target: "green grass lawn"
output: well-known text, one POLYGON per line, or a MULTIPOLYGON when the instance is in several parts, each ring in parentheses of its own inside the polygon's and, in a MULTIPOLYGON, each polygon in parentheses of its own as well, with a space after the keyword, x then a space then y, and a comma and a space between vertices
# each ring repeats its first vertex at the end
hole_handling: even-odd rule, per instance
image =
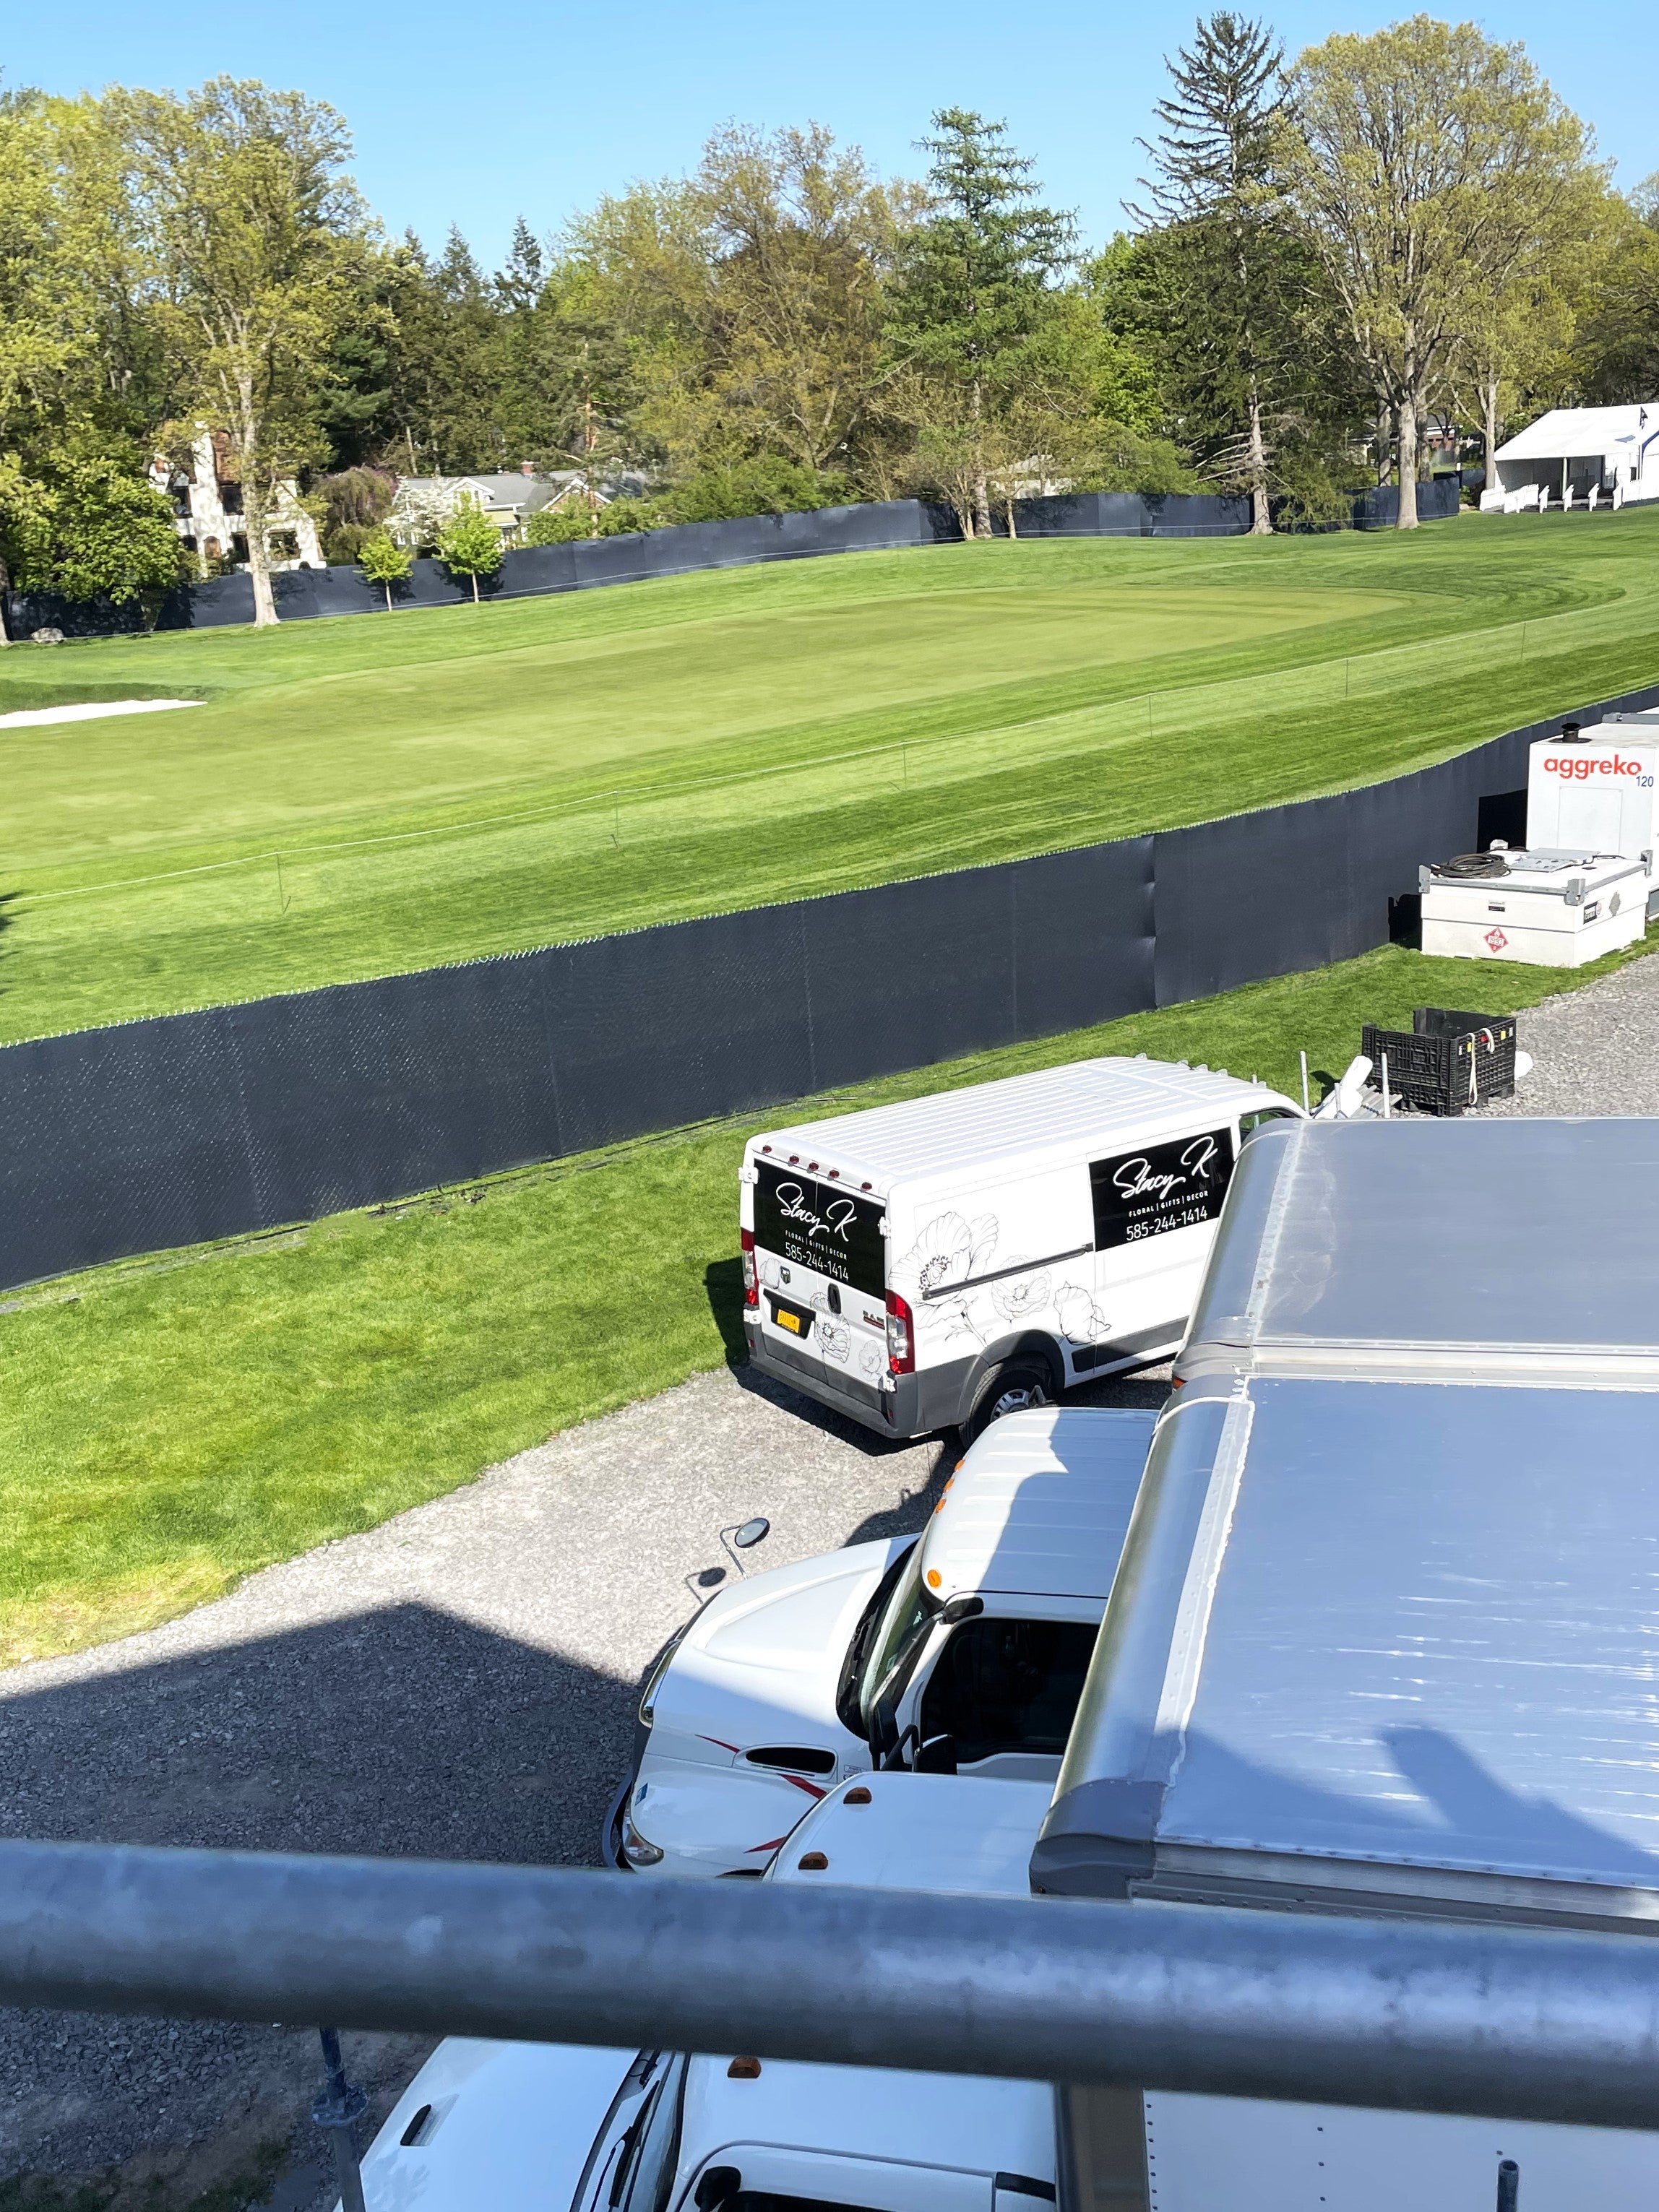
MULTIPOLYGON (((350 1214, 259 1240, 106 1268, 11 1298, 0 1306, 0 1662, 70 1649, 156 1621, 225 1589, 244 1573, 457 1486, 489 1463, 573 1423, 665 1387, 739 1350, 736 1169, 754 1118, 668 1135, 369 1214, 350 1214)), ((1408 1026, 1413 1005, 1480 1000, 1501 1012, 1588 980, 1631 955, 1582 972, 1481 969, 1389 949, 1340 966, 879 1082, 768 1114, 768 1123, 970 1083, 1094 1053, 1141 1051, 1260 1073, 1294 1095, 1298 1046, 1316 1067, 1338 1073, 1355 1051, 1366 1018, 1408 1026)))
POLYGON ((1376 779, 1438 758, 1533 716, 1659 678, 1659 511, 1613 515, 1459 519, 1416 533, 1205 541, 1007 541, 837 557, 512 603, 0 653, 0 711, 65 700, 185 695, 210 702, 189 712, 0 732, 0 1040, 443 962, 1110 837, 1376 779))

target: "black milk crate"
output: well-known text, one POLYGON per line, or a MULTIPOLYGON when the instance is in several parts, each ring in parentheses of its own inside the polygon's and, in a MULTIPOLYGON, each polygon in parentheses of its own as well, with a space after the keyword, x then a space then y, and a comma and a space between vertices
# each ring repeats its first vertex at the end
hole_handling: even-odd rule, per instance
POLYGON ((1515 1079, 1516 1018, 1434 1008, 1416 1008, 1412 1033, 1364 1025, 1362 1051, 1372 1060, 1374 1079, 1381 1085, 1382 1060, 1387 1057, 1389 1091, 1406 1105, 1437 1115, 1456 1115, 1488 1099, 1513 1096, 1515 1079))

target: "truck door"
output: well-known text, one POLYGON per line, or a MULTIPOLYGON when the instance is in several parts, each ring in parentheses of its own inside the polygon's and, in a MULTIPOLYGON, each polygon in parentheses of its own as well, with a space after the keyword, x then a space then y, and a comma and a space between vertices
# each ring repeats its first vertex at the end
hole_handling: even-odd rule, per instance
POLYGON ((754 1192, 754 1232, 762 1330, 769 1350, 811 1379, 834 1385, 847 1376, 873 1389, 885 1364, 885 1249, 883 1202, 796 1168, 759 1160, 754 1192))
POLYGON ((1111 1340, 1129 1352, 1169 1341, 1184 1328, 1213 1238, 1213 1228, 1237 1161, 1234 1126, 1225 1122, 1193 1133, 1124 1151, 1089 1164, 1096 1255, 1096 1302, 1109 1322, 1111 1340))

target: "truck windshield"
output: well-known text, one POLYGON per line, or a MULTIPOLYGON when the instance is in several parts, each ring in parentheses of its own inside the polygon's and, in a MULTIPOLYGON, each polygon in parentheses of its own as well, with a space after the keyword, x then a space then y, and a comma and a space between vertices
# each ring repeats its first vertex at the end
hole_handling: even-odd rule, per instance
POLYGON ((921 1559, 924 1546, 919 1541, 910 1553, 872 1641, 871 1651, 859 1686, 859 1710, 866 1735, 872 1729, 877 1705, 903 1684, 930 1628, 943 1607, 927 1589, 922 1580, 921 1559))

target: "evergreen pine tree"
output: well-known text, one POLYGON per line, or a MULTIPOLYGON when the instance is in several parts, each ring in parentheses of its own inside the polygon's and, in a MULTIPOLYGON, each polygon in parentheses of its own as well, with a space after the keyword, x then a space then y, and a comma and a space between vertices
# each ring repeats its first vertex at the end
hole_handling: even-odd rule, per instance
POLYGON ((946 108, 933 117, 936 135, 921 143, 931 155, 932 211, 910 235, 894 291, 890 336, 896 360, 946 392, 944 418, 963 447, 975 527, 981 536, 991 533, 988 445, 1000 398, 1018 383, 1019 352, 1048 312, 1050 283, 1071 258, 1071 217, 1038 204, 1032 163, 1006 143, 1006 127, 970 111, 946 108))
POLYGON ((1251 493, 1253 532, 1269 532, 1269 416, 1276 346, 1268 325, 1284 323, 1287 239, 1273 180, 1273 143, 1286 106, 1282 51, 1265 25, 1220 10, 1198 23, 1194 45, 1168 64, 1174 91, 1154 109, 1162 129, 1156 142, 1139 142, 1152 158, 1156 174, 1143 184, 1152 207, 1130 210, 1141 221, 1174 234, 1178 324, 1189 348, 1208 363, 1212 386, 1226 386, 1243 422, 1231 434, 1234 468, 1251 493))

